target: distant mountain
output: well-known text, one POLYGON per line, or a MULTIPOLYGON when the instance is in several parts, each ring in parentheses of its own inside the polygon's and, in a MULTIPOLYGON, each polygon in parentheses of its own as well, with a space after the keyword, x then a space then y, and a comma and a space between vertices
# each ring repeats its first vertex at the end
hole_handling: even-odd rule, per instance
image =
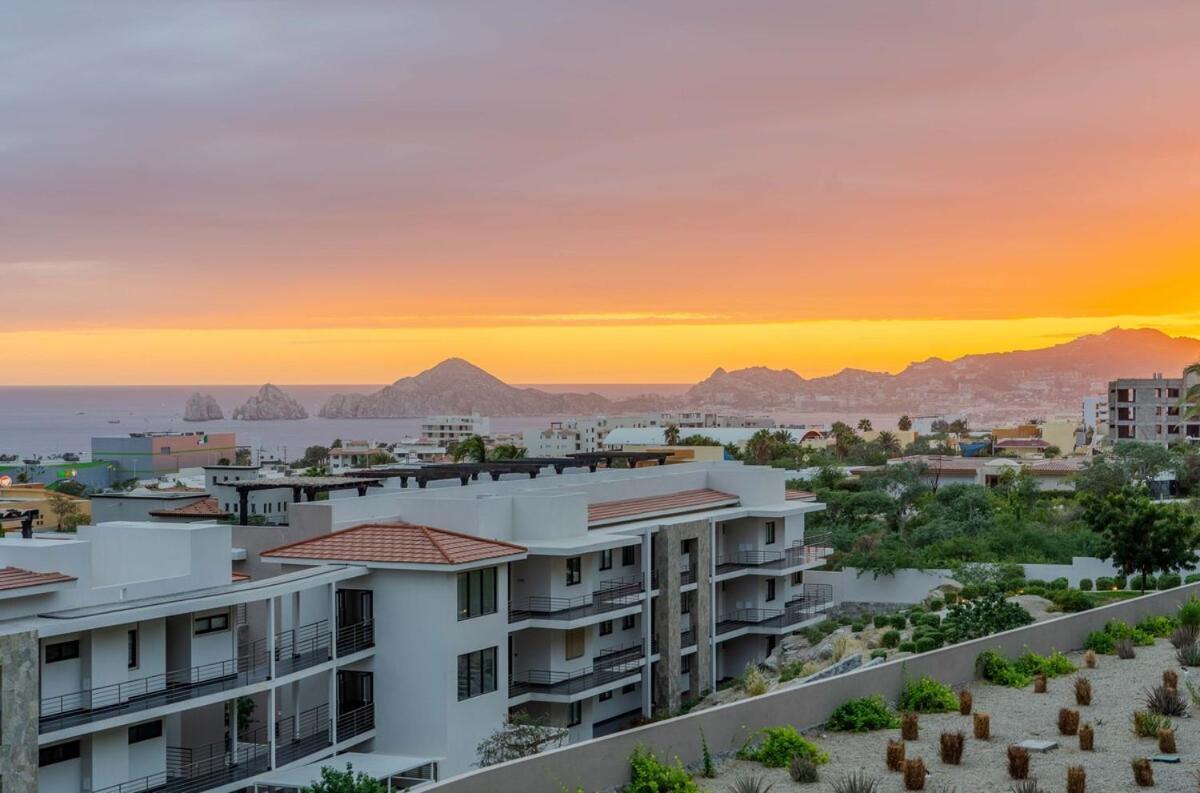
POLYGON ((378 391, 368 394, 337 394, 331 397, 320 410, 319 415, 326 418, 395 418, 447 414, 477 414, 495 416, 525 416, 603 413, 612 409, 613 402, 598 394, 551 393, 531 388, 516 388, 505 383, 477 366, 458 358, 452 358, 414 376, 402 378, 378 391))
POLYGON ((240 407, 236 408, 230 416, 235 420, 294 420, 305 419, 309 416, 303 406, 288 394, 278 387, 268 383, 264 385, 240 407))
POLYGON ((1000 410, 1015 414, 1077 408, 1083 396, 1107 393, 1107 382, 1118 377, 1149 376, 1156 372, 1177 378, 1185 365, 1200 360, 1200 340, 1184 337, 1174 338, 1154 329, 1127 330, 1115 328, 1101 334, 1083 336, 1068 342, 1036 350, 970 355, 950 361, 933 358, 910 365, 895 375, 848 368, 832 376, 804 379, 791 370, 772 370, 758 367, 727 372, 720 368, 680 398, 686 406, 743 410, 844 410, 894 412, 901 411, 978 413, 1000 410))

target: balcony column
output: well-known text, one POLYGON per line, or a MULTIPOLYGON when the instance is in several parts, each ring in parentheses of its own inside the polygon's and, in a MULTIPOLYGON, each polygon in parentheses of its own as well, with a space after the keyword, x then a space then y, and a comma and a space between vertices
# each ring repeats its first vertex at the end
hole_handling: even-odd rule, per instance
POLYGON ((717 656, 716 631, 719 609, 717 598, 716 568, 718 553, 717 521, 710 518, 709 523, 710 543, 711 551, 709 555, 710 559, 709 591, 710 615, 707 641, 710 643, 710 679, 715 690, 717 679, 717 656))
POLYGON ((239 743, 239 720, 240 708, 239 699, 235 698, 226 704, 232 710, 229 718, 230 728, 230 745, 232 757, 236 759, 238 755, 239 743))
POLYGON ((275 758, 276 742, 275 730, 276 708, 276 689, 274 685, 275 674, 276 638, 276 628, 275 597, 267 598, 267 634, 266 638, 268 661, 268 677, 272 682, 272 686, 268 690, 267 722, 268 754, 269 768, 276 768, 275 758))
POLYGON ((339 616, 337 612, 337 592, 336 583, 331 582, 329 585, 329 622, 331 634, 331 643, 330 652, 331 658, 336 662, 338 655, 338 640, 340 632, 339 616))
POLYGON ((641 690, 642 714, 644 718, 649 718, 652 714, 651 686, 652 676, 652 634, 651 629, 652 617, 651 548, 651 530, 647 528, 643 531, 641 548, 643 588, 644 594, 642 613, 642 627, 644 654, 641 690))

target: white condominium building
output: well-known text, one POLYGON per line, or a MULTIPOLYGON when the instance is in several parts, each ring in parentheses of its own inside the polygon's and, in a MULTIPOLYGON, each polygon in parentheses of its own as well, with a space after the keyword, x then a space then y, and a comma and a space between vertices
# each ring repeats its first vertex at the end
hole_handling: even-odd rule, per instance
POLYGON ((489 418, 476 415, 447 415, 424 418, 421 425, 420 440, 444 446, 453 442, 461 441, 474 435, 487 438, 491 434, 489 418))

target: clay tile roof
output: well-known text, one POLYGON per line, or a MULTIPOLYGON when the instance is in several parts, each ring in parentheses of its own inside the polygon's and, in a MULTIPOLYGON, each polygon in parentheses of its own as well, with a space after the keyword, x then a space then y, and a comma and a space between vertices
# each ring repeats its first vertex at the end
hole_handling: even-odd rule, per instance
POLYGON ((588 505, 588 524, 612 521, 646 515, 691 511, 709 506, 738 501, 738 496, 711 489, 696 489, 652 496, 601 502, 588 505))
POLYGON ((527 549, 518 545, 442 529, 403 523, 376 523, 363 525, 261 552, 261 557, 354 562, 364 562, 455 565, 525 553, 527 549))
POLYGON ((150 511, 150 515, 162 517, 184 517, 188 516, 207 517, 224 517, 231 514, 220 509, 216 499, 210 497, 176 508, 150 511))
POLYGON ((796 489, 787 489, 785 492, 785 499, 789 501, 794 500, 811 501, 816 499, 815 493, 809 491, 796 489))
POLYGON ((42 586, 52 584, 76 581, 75 577, 56 572, 36 572, 14 567, 0 568, 0 590, 8 590, 42 586))
POLYGON ((232 572, 231 577, 231 583, 240 583, 245 582, 251 580, 251 576, 249 574, 237 572, 232 572))

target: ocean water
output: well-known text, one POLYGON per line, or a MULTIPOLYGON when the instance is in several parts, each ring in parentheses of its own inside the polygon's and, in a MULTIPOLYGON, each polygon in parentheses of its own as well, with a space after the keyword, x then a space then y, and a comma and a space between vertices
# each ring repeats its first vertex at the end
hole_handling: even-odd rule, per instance
MULTIPOLYGON (((329 445, 335 438, 391 442, 418 435, 421 419, 324 419, 315 417, 322 404, 335 392, 374 392, 380 385, 295 385, 281 386, 307 409, 310 419, 290 421, 237 421, 183 422, 182 415, 188 396, 197 390, 214 395, 226 416, 259 389, 255 386, 158 386, 0 387, 0 453, 49 457, 65 452, 90 453, 90 439, 95 436, 124 435, 135 431, 236 431, 238 443, 262 450, 267 455, 294 459, 301 456, 306 445, 329 445)), ((554 417, 502 417, 491 419, 492 432, 518 432, 530 428, 546 426, 554 417)))

